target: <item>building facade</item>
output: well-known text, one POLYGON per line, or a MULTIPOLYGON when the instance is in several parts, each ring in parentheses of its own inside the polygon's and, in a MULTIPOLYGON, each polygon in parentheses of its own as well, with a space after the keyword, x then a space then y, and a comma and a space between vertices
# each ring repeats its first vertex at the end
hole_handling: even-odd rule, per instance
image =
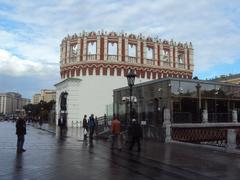
POLYGON ((226 82, 236 84, 240 84, 240 74, 233 74, 229 75, 221 75, 220 77, 213 79, 213 81, 224 82, 226 82))
POLYGON ((167 77, 174 77, 191 79, 193 70, 193 49, 191 43, 178 43, 171 41, 156 39, 149 37, 145 38, 141 34, 137 36, 132 34, 109 32, 111 33, 97 31, 99 32, 83 32, 78 35, 68 36, 64 38, 60 46, 61 51, 60 58, 60 73, 62 81, 56 84, 56 106, 57 120, 61 115, 61 111, 68 118, 67 122, 67 126, 71 126, 72 122, 80 121, 85 114, 89 115, 93 113, 98 116, 103 116, 106 112, 106 105, 113 103, 113 94, 112 90, 126 85, 126 75, 129 69, 133 69, 137 75, 136 83, 167 77), (61 103, 63 97, 67 96, 66 105, 61 103), (66 106, 66 110, 62 110, 62 106, 66 106))
POLYGON ((14 114, 23 110, 23 106, 28 104, 30 103, 30 99, 24 98, 22 98, 21 94, 13 92, 8 92, 6 93, 0 93, 0 113, 7 115, 8 114, 14 114))
POLYGON ((37 93, 33 95, 32 99, 31 103, 32 101, 32 104, 38 104, 40 102, 41 98, 41 94, 37 93))
POLYGON ((33 104, 37 104, 41 101, 49 102, 53 100, 55 101, 56 99, 56 92, 55 90, 43 89, 42 89, 40 93, 34 94, 32 98, 32 102, 33 104))

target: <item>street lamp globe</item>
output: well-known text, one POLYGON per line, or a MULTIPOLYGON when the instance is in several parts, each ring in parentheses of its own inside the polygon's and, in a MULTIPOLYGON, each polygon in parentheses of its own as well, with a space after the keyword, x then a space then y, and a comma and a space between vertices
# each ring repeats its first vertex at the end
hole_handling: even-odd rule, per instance
POLYGON ((133 69, 130 69, 130 70, 127 75, 126 78, 127 76, 128 86, 131 87, 134 85, 136 74, 135 74, 133 69))

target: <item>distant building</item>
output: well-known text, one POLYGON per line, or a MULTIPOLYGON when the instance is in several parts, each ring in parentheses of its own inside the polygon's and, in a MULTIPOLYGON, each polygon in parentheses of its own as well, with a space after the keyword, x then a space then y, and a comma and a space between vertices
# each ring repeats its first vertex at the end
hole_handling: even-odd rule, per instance
POLYGON ((9 92, 5 93, 0 93, 0 113, 7 114, 12 114, 23 110, 23 106, 28 104, 30 103, 30 99, 24 98, 22 98, 21 94, 13 92, 9 92))
POLYGON ((54 90, 45 89, 41 90, 41 92, 33 95, 32 102, 33 104, 37 104, 41 101, 49 102, 53 100, 55 101, 56 99, 56 91, 54 90))
POLYGON ((226 82, 236 84, 240 84, 240 74, 231 74, 229 75, 221 75, 221 76, 211 80, 221 82, 226 82))
POLYGON ((38 94, 34 94, 32 98, 32 104, 38 104, 39 103, 41 98, 41 94, 37 93, 38 94))

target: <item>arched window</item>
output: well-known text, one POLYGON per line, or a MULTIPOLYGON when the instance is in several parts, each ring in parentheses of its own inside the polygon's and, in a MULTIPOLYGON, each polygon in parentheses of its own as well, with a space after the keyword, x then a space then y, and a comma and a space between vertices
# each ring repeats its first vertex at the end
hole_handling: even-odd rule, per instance
POLYGON ((170 59, 170 55, 169 50, 165 49, 163 49, 161 53, 162 55, 162 60, 165 61, 169 61, 170 59))
POLYGON ((118 54, 117 49, 118 51, 118 44, 115 42, 108 42, 108 55, 117 55, 118 54))
POLYGON ((96 42, 88 42, 88 44, 87 49, 88 47, 87 51, 87 55, 95 55, 96 53, 96 42))
POLYGON ((132 57, 136 57, 137 56, 136 49, 136 45, 134 44, 128 44, 128 56, 132 57))
POLYGON ((71 57, 75 57, 75 56, 79 55, 80 49, 80 45, 78 44, 74 44, 70 45, 70 55, 71 57))
POLYGON ((96 56, 97 49, 96 45, 96 41, 90 41, 92 42, 88 42, 87 47, 87 60, 96 60, 97 59, 96 56))
POLYGON ((146 52, 146 59, 153 60, 153 48, 149 47, 147 47, 146 52))
POLYGON ((184 54, 180 53, 179 55, 178 53, 178 63, 180 64, 184 64, 184 54))

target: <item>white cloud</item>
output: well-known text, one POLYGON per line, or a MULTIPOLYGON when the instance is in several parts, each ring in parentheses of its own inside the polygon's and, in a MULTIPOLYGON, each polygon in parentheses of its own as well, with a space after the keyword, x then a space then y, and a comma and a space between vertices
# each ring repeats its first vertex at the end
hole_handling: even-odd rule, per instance
POLYGON ((2 74, 12 76, 18 76, 16 77, 23 76, 49 76, 47 77, 56 76, 57 73, 58 75, 58 66, 53 64, 45 64, 40 62, 36 62, 28 60, 23 60, 7 51, 2 49, 0 49, 0 74, 2 74))

